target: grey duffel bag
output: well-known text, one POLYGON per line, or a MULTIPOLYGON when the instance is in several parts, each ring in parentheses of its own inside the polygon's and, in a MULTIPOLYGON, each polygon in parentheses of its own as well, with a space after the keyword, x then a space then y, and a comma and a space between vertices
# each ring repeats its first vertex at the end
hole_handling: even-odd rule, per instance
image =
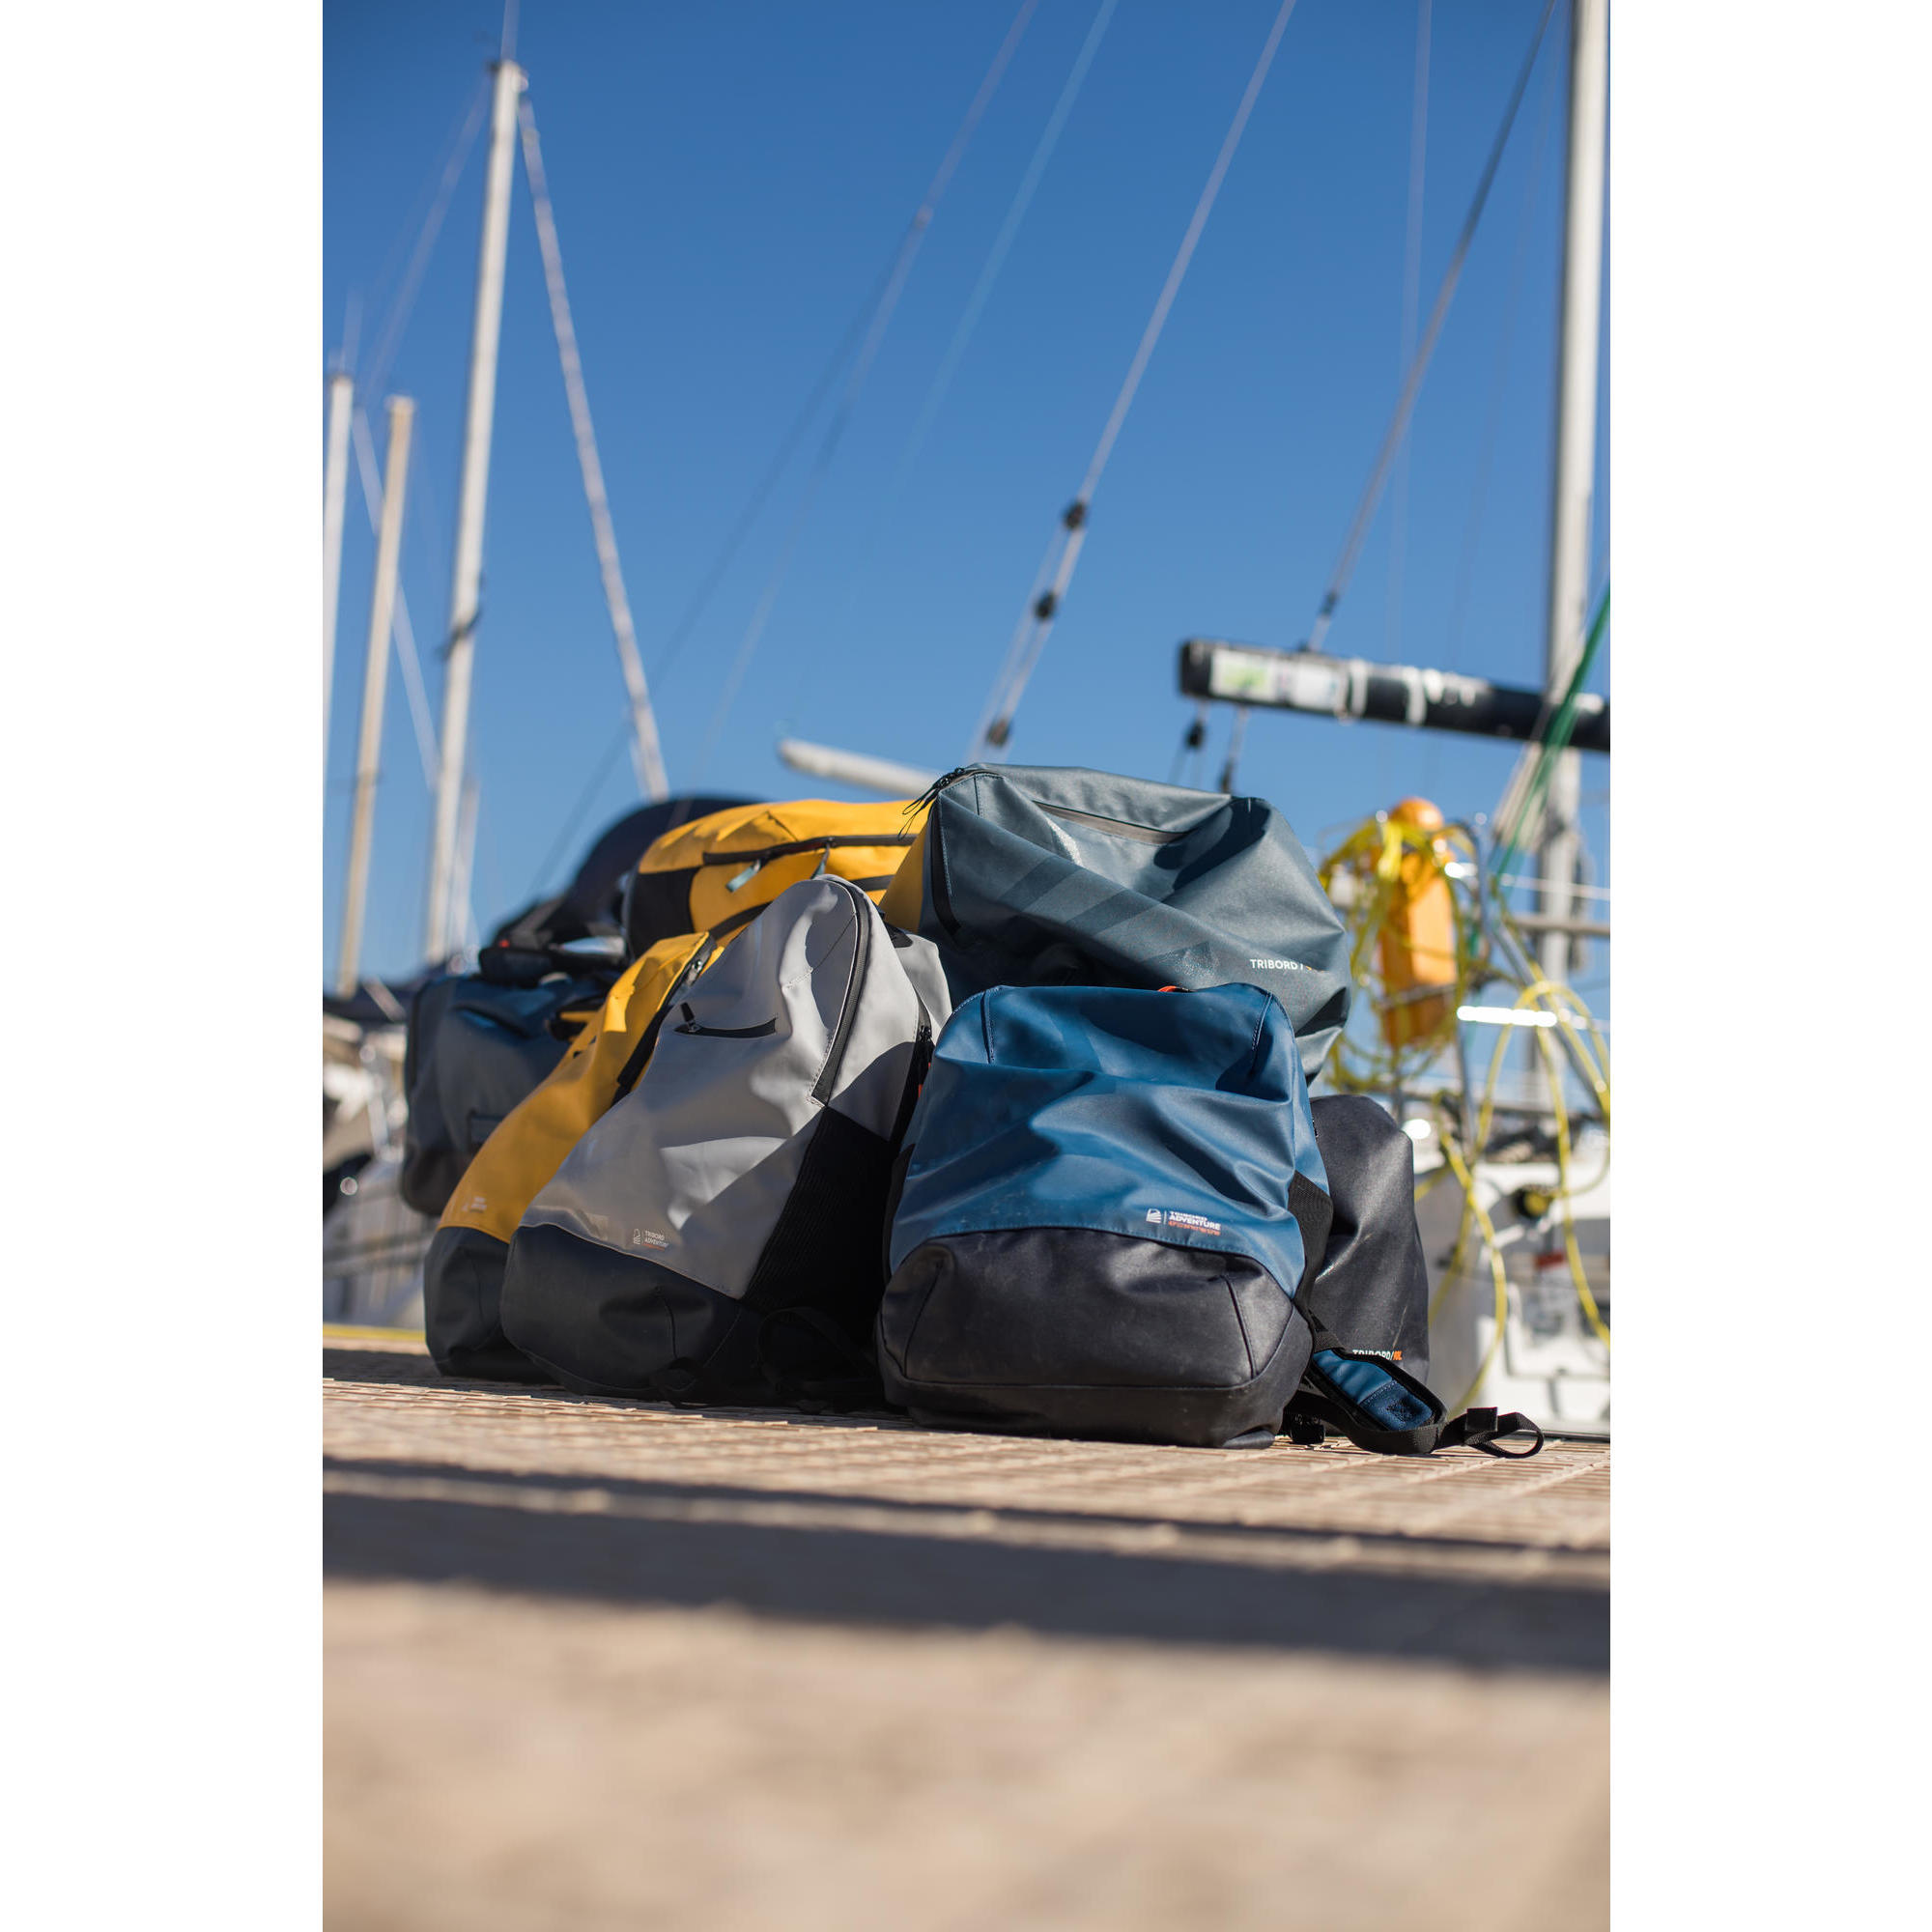
POLYGON ((1348 936, 1288 820, 1262 799, 1203 792, 1079 768, 968 767, 937 781, 924 826, 880 904, 886 920, 937 943, 954 1004, 992 986, 1088 985, 1198 989, 1228 983, 1253 983, 1273 995, 1293 1026, 1305 1076, 1312 1082, 1350 1010, 1348 936))
POLYGON ((883 1235, 891 1164, 949 1003, 931 946, 888 928, 865 893, 849 881, 824 875, 787 888, 667 1011, 654 1055, 636 1088, 589 1129, 526 1212, 509 1249, 500 1315, 507 1339, 561 1382, 582 1392, 753 1403, 867 1386, 870 1326, 883 1290, 883 1235))

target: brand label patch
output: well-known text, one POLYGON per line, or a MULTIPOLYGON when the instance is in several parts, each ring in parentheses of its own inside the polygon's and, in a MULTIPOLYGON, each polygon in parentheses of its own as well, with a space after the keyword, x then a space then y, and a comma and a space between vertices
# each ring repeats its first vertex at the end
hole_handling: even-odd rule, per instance
POLYGON ((470 1198, 466 1207, 465 1211, 471 1212, 477 1212, 487 1210, 487 1199, 479 1194, 470 1198))
MULTIPOLYGON (((1217 1236, 1223 1232, 1222 1224, 1200 1215, 1179 1210, 1167 1210, 1164 1216, 1165 1224, 1170 1227, 1217 1236)), ((1158 1222, 1164 1218, 1159 1210, 1150 1210, 1148 1219, 1158 1222)))
POLYGON ((1264 970, 1305 971, 1310 970, 1300 961, 1277 958, 1256 957, 1249 960, 1252 969, 1264 970))
POLYGON ((670 1243, 669 1236, 655 1230, 634 1229, 631 1242, 631 1246, 657 1249, 668 1248, 670 1243))

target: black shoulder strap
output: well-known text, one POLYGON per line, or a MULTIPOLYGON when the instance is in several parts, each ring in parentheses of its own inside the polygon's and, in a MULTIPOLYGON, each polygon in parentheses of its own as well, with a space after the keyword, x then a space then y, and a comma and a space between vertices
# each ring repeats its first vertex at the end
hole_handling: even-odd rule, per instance
POLYGON ((1428 1456, 1439 1448, 1467 1446, 1500 1458, 1518 1460, 1537 1454, 1545 1443, 1542 1431, 1532 1420, 1515 1411, 1500 1414, 1492 1407, 1469 1409, 1450 1420, 1435 1394, 1398 1363, 1373 1351, 1347 1349, 1325 1328, 1311 1319, 1315 1345, 1308 1369, 1288 1406, 1283 1425, 1292 1440, 1306 1446, 1321 1442, 1325 1430, 1333 1428, 1360 1447, 1386 1455, 1428 1456), (1369 1365, 1423 1408, 1429 1417, 1405 1430, 1384 1427, 1322 1370, 1322 1355, 1369 1365), (1498 1437, 1530 1436, 1528 1446, 1507 1449, 1497 1446, 1498 1437))

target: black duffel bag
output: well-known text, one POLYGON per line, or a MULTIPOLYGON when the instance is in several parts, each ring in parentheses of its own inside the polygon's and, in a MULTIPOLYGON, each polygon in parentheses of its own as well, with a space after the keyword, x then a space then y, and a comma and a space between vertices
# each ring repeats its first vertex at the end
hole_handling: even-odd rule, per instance
POLYGON ((690 820, 746 800, 686 795, 639 808, 612 824, 595 841, 564 893, 526 907, 499 925, 478 954, 478 972, 426 980, 411 1002, 405 1058, 408 1114, 399 1186, 404 1201, 421 1214, 440 1217, 468 1166, 497 1124, 550 1073, 578 1031, 593 1017, 625 964, 621 904, 622 887, 652 841, 690 820))
POLYGON ((431 980, 418 989, 411 1005, 405 1059, 408 1114, 398 1189, 407 1205, 423 1214, 439 1218, 461 1178, 496 1125, 544 1079, 562 1057, 568 1039, 598 1011, 610 984, 608 975, 557 971, 553 966, 534 983, 518 984, 479 975, 450 975, 431 980))

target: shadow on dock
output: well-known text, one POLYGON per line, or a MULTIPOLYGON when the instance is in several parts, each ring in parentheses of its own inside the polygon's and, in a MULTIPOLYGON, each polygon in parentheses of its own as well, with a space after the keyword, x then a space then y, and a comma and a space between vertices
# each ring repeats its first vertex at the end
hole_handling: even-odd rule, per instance
MULTIPOLYGON (((1186 1541, 1212 1547, 1155 1550, 1127 1547, 1160 1527, 1146 1518, 1095 1517, 698 1484, 346 1458, 331 1461, 325 1508, 325 1567, 336 1578, 458 1583, 524 1596, 637 1606, 730 1608, 757 1617, 849 1626, 960 1631, 1022 1630, 1045 1636, 1307 1652, 1595 1675, 1607 1671, 1609 1607, 1604 1588, 1564 1581, 1448 1575, 1474 1546, 1447 1539, 1245 1530, 1239 1525, 1193 1525, 1186 1541)), ((1511 1560, 1511 1546, 1480 1546, 1491 1569, 1511 1560)))

